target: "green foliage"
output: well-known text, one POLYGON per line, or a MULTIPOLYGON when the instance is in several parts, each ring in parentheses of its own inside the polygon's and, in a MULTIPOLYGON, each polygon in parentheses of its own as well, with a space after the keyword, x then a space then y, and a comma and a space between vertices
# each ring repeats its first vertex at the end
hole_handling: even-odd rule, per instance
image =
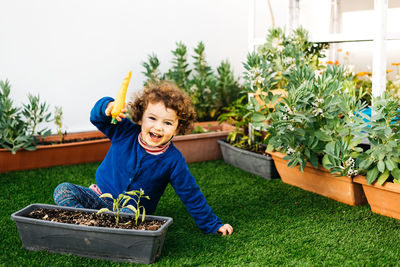
POLYGON ((356 123, 354 123, 353 128, 357 135, 358 139, 368 139, 370 144, 370 148, 360 154, 357 158, 356 164, 361 171, 366 174, 368 185, 377 180, 377 184, 381 185, 389 179, 393 179, 393 182, 400 183, 400 171, 399 167, 400 157, 400 102, 389 93, 384 93, 382 97, 373 98, 373 104, 371 117, 362 113, 358 114, 356 123))
POLYGON ((270 134, 267 139, 269 149, 275 149, 287 154, 288 165, 292 167, 299 165, 302 171, 308 161, 316 168, 324 156, 323 164, 327 168, 333 173, 352 174, 353 170, 351 165, 347 167, 342 166, 342 162, 348 160, 358 143, 353 140, 350 123, 353 119, 353 113, 365 106, 354 92, 354 88, 344 88, 344 69, 339 66, 329 67, 316 77, 311 66, 303 65, 292 69, 288 76, 288 96, 276 105, 270 119, 271 123, 267 129, 270 134), (352 94, 347 92, 353 90, 352 94))
MULTIPOLYGON (((269 89, 285 88, 288 82, 287 75, 295 66, 302 65, 310 65, 315 69, 320 68, 319 59, 324 57, 324 51, 330 46, 326 43, 316 43, 308 42, 308 32, 300 27, 292 31, 288 36, 283 28, 274 28, 270 29, 266 38, 266 42, 258 48, 257 54, 260 56, 263 67, 261 71, 262 73, 267 72, 267 76, 271 75, 273 79, 272 83, 273 87, 269 89)), ((249 60, 246 64, 250 64, 249 60)), ((256 80, 253 84, 257 84, 256 80)), ((255 89, 249 88, 251 90, 255 89)))
MULTIPOLYGON (((281 121, 282 118, 277 117, 274 106, 280 99, 286 95, 285 91, 290 91, 291 97, 287 99, 289 107, 296 102, 300 105, 306 106, 308 101, 313 97, 311 90, 306 91, 313 88, 313 84, 310 82, 315 76, 314 72, 323 68, 319 64, 319 59, 324 57, 323 52, 329 46, 326 44, 315 44, 307 41, 308 33, 303 28, 299 28, 293 31, 290 35, 286 35, 285 31, 280 28, 271 28, 268 33, 265 44, 261 45, 256 52, 249 53, 244 64, 245 71, 244 78, 246 91, 251 93, 249 100, 247 115, 249 117, 250 127, 256 129, 251 135, 256 136, 260 136, 265 135, 265 130, 269 131, 270 120, 281 121)), ((290 162, 292 166, 300 163, 303 167, 308 160, 301 160, 301 162, 299 157, 290 162)), ((299 135, 306 135, 305 131, 301 129, 300 122, 296 130, 299 135)), ((292 145, 296 143, 291 135, 284 141, 292 145)), ((315 162, 315 155, 304 149, 303 155, 305 153, 309 154, 313 162, 315 162)), ((289 127, 288 129, 292 130, 292 126, 287 121, 280 123, 289 127)), ((294 120, 300 119, 304 120, 304 116, 299 114, 294 120)), ((272 139, 276 146, 280 147, 278 140, 272 139)), ((318 141, 311 144, 319 148, 318 141)), ((267 134, 266 139, 267 141, 271 136, 267 134)), ((303 121, 304 126, 309 121, 303 121)))
POLYGON ((23 104, 23 108, 22 113, 24 116, 28 125, 28 130, 31 136, 37 135, 45 137, 49 135, 51 131, 46 128, 38 131, 37 127, 40 123, 47 122, 45 123, 51 122, 51 113, 48 112, 49 107, 45 102, 41 102, 39 94, 36 96, 29 94, 28 95, 29 104, 23 104))
POLYGON ((0 146, 9 150, 14 154, 21 148, 23 148, 27 150, 31 150, 35 149, 34 143, 35 139, 32 135, 28 134, 28 126, 22 118, 22 113, 20 112, 20 108, 14 107, 12 99, 9 96, 11 90, 11 86, 8 80, 4 81, 0 81, 0 86, 1 90, 0 95, 0 146))
POLYGON ((211 66, 207 63, 205 53, 205 46, 203 42, 199 42, 194 49, 193 61, 192 66, 188 61, 188 49, 182 42, 178 42, 176 49, 172 51, 173 57, 172 66, 165 74, 161 74, 159 70, 160 63, 155 53, 148 57, 148 61, 141 64, 146 68, 146 72, 143 72, 147 78, 145 85, 149 82, 157 82, 161 80, 166 79, 173 81, 191 97, 199 121, 207 121, 214 120, 223 112, 222 108, 228 105, 238 98, 242 88, 237 79, 235 79, 230 63, 226 60, 222 61, 217 68, 215 73, 211 66))
MULTIPOLYGON (((135 214, 135 225, 138 226, 138 220, 141 215, 142 219, 142 223, 145 219, 145 208, 142 206, 140 206, 140 201, 142 197, 147 199, 151 199, 149 197, 144 195, 144 191, 141 189, 139 190, 134 190, 126 192, 126 194, 119 194, 118 198, 114 199, 110 193, 105 193, 100 196, 102 198, 107 197, 113 199, 113 212, 115 213, 116 223, 117 227, 118 225, 120 216, 120 212, 125 208, 132 210, 135 214), (132 200, 136 203, 136 207, 128 203, 132 200), (129 197, 131 196, 135 196, 137 198, 129 197)), ((102 208, 96 214, 100 214, 104 212, 112 212, 107 208, 102 208)))
POLYGON ((153 54, 148 56, 148 62, 143 62, 142 65, 146 70, 145 72, 141 72, 149 79, 145 82, 144 86, 148 84, 148 82, 156 83, 163 79, 159 70, 160 63, 156 55, 153 53, 153 54))
POLYGON ((260 134, 252 128, 249 127, 251 120, 250 115, 248 111, 249 107, 248 108, 247 96, 243 96, 236 100, 228 107, 224 108, 226 112, 220 115, 218 119, 220 123, 226 122, 236 127, 235 129, 229 133, 227 137, 227 141, 232 145, 241 149, 254 150, 258 151, 261 147, 260 134))
POLYGON ((41 130, 38 130, 38 125, 44 122, 51 122, 50 116, 52 115, 48 112, 48 105, 44 102, 42 103, 39 96, 28 95, 29 103, 23 105, 23 109, 14 106, 13 101, 10 97, 11 86, 8 80, 0 81, 0 146, 11 151, 14 155, 19 149, 31 150, 35 149, 39 137, 44 137, 50 134, 49 130, 45 128, 41 130))
POLYGON ((64 136, 62 132, 63 124, 63 111, 61 106, 56 106, 55 108, 54 115, 54 119, 57 130, 57 133, 59 137, 60 142, 62 142, 64 136))
POLYGON ((181 42, 177 42, 176 45, 177 45, 176 49, 172 51, 173 57, 172 64, 172 68, 165 74, 166 78, 175 82, 179 88, 183 89, 187 93, 189 94, 189 90, 191 86, 191 82, 189 79, 190 73, 193 71, 189 69, 189 64, 187 61, 187 47, 181 42))

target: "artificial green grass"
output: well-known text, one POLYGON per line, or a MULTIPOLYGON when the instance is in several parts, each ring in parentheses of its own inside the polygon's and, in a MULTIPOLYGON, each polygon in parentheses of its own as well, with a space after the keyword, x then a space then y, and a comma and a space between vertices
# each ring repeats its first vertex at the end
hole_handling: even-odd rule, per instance
MULTIPOLYGON (((168 187, 158 206, 156 214, 173 218, 174 222, 169 228, 161 257, 153 266, 254 266, 277 265, 309 266, 322 265, 336 266, 361 265, 398 265, 400 261, 400 221, 371 213, 369 206, 354 207, 284 184, 278 179, 266 180, 225 164, 222 160, 215 161, 190 164, 190 169, 215 213, 226 223, 230 223, 234 228, 234 234, 226 237, 201 233, 171 187, 168 187)), ((28 251, 23 248, 15 224, 9 217, 12 213, 32 203, 48 203, 53 204, 52 195, 54 188, 60 183, 65 181, 87 186, 95 182, 94 176, 98 163, 0 174, 0 265, 5 266, 130 266, 130 264, 84 258, 77 256, 28 251)))

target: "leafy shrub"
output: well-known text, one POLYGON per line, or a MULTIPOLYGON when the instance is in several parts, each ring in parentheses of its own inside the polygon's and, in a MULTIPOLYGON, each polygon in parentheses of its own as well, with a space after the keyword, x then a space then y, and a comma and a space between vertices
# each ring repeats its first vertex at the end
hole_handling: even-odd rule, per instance
MULTIPOLYGON (((275 110, 270 117, 271 124, 267 127, 269 134, 267 139, 269 150, 275 149, 287 154, 288 165, 292 167, 299 165, 302 171, 308 161, 316 168, 326 153, 337 147, 342 147, 341 154, 330 154, 332 158, 347 157, 359 143, 353 141, 350 123, 353 119, 355 111, 363 108, 364 104, 360 101, 359 96, 354 93, 354 87, 346 88, 344 81, 344 68, 332 66, 321 72, 321 76, 315 76, 312 66, 303 65, 292 69, 288 76, 288 96, 281 101, 275 106, 275 110)), ((324 161, 326 167, 334 173, 340 172, 344 173, 339 164, 331 163, 330 158, 324 161)))
POLYGON ((11 151, 14 155, 19 149, 34 150, 40 138, 42 138, 50 134, 50 130, 46 128, 39 128, 40 124, 51 121, 51 114, 48 110, 49 106, 45 102, 41 102, 39 95, 38 96, 28 95, 29 104, 23 104, 23 109, 14 106, 13 101, 10 97, 11 86, 8 80, 4 81, 0 81, 0 146, 11 151))
POLYGON ((353 126, 353 130, 359 140, 367 139, 370 144, 370 148, 356 155, 356 165, 362 173, 366 174, 367 183, 370 184, 375 181, 380 185, 389 179, 396 183, 400 183, 400 171, 399 167, 400 157, 400 102, 389 93, 385 93, 381 96, 373 99, 374 106, 373 106, 370 114, 359 113, 353 126))

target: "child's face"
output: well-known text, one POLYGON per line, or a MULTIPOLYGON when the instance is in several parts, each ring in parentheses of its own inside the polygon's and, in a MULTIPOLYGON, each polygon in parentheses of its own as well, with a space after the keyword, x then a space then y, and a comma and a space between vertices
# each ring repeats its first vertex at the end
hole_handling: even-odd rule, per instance
POLYGON ((141 127, 142 137, 147 144, 151 146, 157 146, 162 145, 168 142, 173 136, 177 134, 177 131, 179 120, 175 110, 166 108, 163 102, 159 102, 157 103, 149 103, 144 113, 142 119, 138 123, 141 127))

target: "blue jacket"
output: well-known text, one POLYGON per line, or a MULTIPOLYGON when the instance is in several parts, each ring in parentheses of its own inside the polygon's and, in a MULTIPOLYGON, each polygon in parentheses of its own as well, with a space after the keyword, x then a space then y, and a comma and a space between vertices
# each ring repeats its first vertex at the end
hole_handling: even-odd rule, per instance
POLYGON ((180 152, 172 143, 164 153, 159 155, 154 155, 147 153, 138 141, 138 136, 141 130, 140 126, 132 122, 128 119, 124 119, 120 122, 116 124, 111 124, 111 118, 105 115, 105 110, 108 103, 114 100, 109 97, 104 97, 98 101, 92 109, 90 119, 93 124, 111 140, 111 146, 105 158, 97 170, 96 175, 96 182, 102 193, 111 193, 114 198, 127 191, 143 189, 146 195, 150 196, 150 200, 145 199, 141 199, 141 204, 146 208, 146 214, 153 214, 162 195, 168 183, 170 183, 200 229, 206 233, 215 233, 222 224, 221 220, 214 214, 211 208, 207 203, 205 198, 189 170, 184 158, 180 152))

